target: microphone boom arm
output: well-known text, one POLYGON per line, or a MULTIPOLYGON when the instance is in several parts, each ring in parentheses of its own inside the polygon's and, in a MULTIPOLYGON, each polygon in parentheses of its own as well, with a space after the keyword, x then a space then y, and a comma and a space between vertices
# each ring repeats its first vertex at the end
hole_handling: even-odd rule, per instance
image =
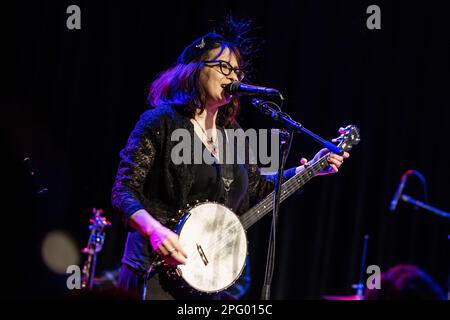
POLYGON ((275 109, 269 106, 273 102, 264 101, 256 98, 252 100, 252 104, 259 110, 270 117, 274 120, 280 122, 286 129, 291 131, 303 133, 310 137, 317 142, 332 152, 336 154, 343 155, 343 150, 332 143, 324 139, 305 128, 302 124, 292 119, 289 115, 284 112, 275 109))
POLYGON ((405 202, 412 204, 415 206, 422 208, 430 212, 435 214, 446 218, 450 218, 450 213, 445 212, 439 209, 429 205, 414 198, 408 195, 402 194, 401 199, 405 202))

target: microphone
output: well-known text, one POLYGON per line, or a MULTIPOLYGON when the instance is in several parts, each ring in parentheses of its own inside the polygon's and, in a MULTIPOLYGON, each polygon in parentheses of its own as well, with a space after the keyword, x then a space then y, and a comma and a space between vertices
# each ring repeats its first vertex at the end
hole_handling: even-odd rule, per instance
POLYGON ((258 86, 251 85, 242 83, 239 81, 234 81, 228 85, 224 85, 223 87, 225 91, 226 92, 230 94, 251 95, 279 95, 280 93, 279 91, 275 89, 258 86))
POLYGON ((389 209, 391 212, 395 211, 399 199, 402 193, 406 183, 408 174, 410 173, 409 170, 401 176, 401 179, 400 184, 399 184, 392 200, 391 201, 389 209))

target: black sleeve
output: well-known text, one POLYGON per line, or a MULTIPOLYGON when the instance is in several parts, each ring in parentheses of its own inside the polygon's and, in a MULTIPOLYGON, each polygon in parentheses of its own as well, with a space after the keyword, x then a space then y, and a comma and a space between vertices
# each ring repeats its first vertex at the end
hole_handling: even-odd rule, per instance
POLYGON ((121 160, 119 164, 118 170, 112 190, 112 205, 115 210, 120 213, 123 221, 128 228, 128 218, 137 211, 141 209, 145 209, 151 214, 157 213, 165 210, 164 205, 160 203, 154 203, 145 198, 143 191, 146 179, 155 162, 156 150, 154 141, 155 137, 154 132, 157 130, 158 124, 151 120, 151 111, 148 111, 142 115, 134 129, 130 135, 126 146, 120 153, 121 160))

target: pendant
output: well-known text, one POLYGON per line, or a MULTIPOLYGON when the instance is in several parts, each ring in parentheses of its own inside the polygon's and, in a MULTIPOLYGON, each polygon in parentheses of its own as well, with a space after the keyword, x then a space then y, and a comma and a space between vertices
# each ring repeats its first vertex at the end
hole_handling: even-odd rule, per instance
POLYGON ((212 141, 208 141, 208 142, 212 148, 212 150, 213 154, 215 154, 216 156, 217 152, 217 145, 212 141))

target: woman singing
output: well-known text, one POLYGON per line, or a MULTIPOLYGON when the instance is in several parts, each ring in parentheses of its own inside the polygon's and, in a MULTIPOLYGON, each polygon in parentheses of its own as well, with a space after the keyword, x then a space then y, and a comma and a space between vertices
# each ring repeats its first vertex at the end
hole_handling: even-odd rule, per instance
MULTIPOLYGON (((219 161, 223 156, 218 145, 219 135, 225 136, 225 129, 239 128, 236 119, 239 108, 238 97, 227 94, 223 87, 233 81, 244 79, 245 53, 243 47, 246 24, 229 21, 228 34, 208 33, 186 47, 173 66, 160 74, 150 87, 149 102, 152 108, 143 113, 130 135, 126 146, 120 153, 121 159, 112 192, 112 206, 120 213, 127 228, 128 233, 119 280, 119 287, 146 299, 184 299, 197 298, 177 286, 161 267, 149 278, 147 272, 157 256, 163 257, 165 263, 175 265, 189 262, 189 258, 177 239, 178 235, 165 226, 179 210, 190 202, 210 200, 222 203, 238 214, 242 214, 273 190, 273 179, 261 174, 256 164, 237 164, 227 165, 219 161), (190 164, 175 164, 171 156, 176 142, 170 138, 175 129, 185 129, 202 142, 203 151, 207 150, 216 161, 212 163, 190 164), (231 184, 226 186, 223 179, 225 172, 231 173, 231 184)), ((241 298, 248 286, 248 267, 236 285, 221 293, 205 297, 214 299, 229 298, 241 298)), ((342 156, 331 154, 328 158, 330 167, 323 174, 336 172, 349 153, 342 156)), ((284 171, 287 179, 304 168, 304 165, 284 171)), ((312 163, 328 151, 324 149, 317 153, 312 163)))

